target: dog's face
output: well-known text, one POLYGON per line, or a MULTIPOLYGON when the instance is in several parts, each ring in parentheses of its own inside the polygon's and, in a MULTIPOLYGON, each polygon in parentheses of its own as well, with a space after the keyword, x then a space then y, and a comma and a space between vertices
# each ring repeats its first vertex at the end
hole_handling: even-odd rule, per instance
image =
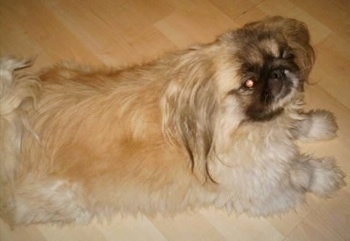
POLYGON ((173 80, 169 85, 164 99, 163 106, 164 115, 163 124, 167 132, 177 137, 186 148, 194 165, 202 171, 206 169, 205 162, 200 161, 196 164, 195 159, 206 160, 210 153, 217 152, 219 147, 225 153, 224 145, 229 149, 232 141, 234 129, 239 127, 242 121, 266 122, 279 116, 303 89, 304 82, 306 81, 314 61, 314 53, 310 43, 308 30, 304 24, 296 20, 279 17, 273 17, 262 21, 245 25, 244 27, 224 34, 213 43, 192 48, 175 56, 174 61, 166 66, 171 66, 170 71, 167 75, 174 76, 173 80))
POLYGON ((263 121, 268 120, 278 115, 295 95, 297 93, 303 90, 303 85, 306 80, 312 66, 314 58, 314 53, 312 48, 309 43, 309 34, 304 24, 295 20, 277 17, 273 17, 263 21, 249 24, 238 30, 223 35, 219 40, 226 45, 234 45, 233 59, 232 61, 236 66, 235 88, 229 92, 236 96, 243 106, 246 117, 255 121, 263 121))

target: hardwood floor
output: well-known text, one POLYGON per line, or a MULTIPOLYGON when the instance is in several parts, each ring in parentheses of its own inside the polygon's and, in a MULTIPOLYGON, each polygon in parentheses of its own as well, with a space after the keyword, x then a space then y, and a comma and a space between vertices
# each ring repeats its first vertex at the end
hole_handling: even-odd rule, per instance
MULTIPOLYGON (((301 148, 319 156, 328 155, 335 156, 342 169, 348 174, 346 181, 350 183, 350 47, 350 1, 346 0, 174 0, 7 0, 0 0, 0 55, 12 55, 20 57, 36 57, 36 69, 43 67, 63 59, 68 59, 91 64, 124 65, 152 58, 166 51, 182 48, 194 43, 211 41, 219 34, 226 30, 240 26, 247 22, 257 20, 270 15, 279 15, 297 18, 306 22, 310 29, 313 43, 316 49, 317 59, 311 77, 314 84, 306 87, 308 108, 328 109, 335 113, 339 126, 338 136, 335 140, 305 145, 301 148)), ((33 225, 12 230, 0 219, 0 241, 66 241, 153 240, 211 240, 270 240, 301 241, 305 240, 324 241, 350 240, 350 184, 339 192, 335 198, 322 200, 310 195, 308 199, 308 206, 300 210, 277 217, 256 219, 245 216, 227 215, 224 211, 212 210, 203 210, 193 213, 181 214, 173 218, 116 217, 109 223, 95 223, 85 226, 70 225, 62 227, 46 225, 33 225)))

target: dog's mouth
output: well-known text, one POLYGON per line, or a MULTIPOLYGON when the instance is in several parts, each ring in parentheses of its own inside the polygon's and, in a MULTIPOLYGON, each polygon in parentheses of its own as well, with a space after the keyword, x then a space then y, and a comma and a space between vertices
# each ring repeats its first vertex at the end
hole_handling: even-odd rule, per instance
POLYGON ((287 97, 292 94, 299 84, 299 79, 287 69, 276 69, 278 70, 273 70, 270 76, 266 82, 266 86, 267 85, 263 90, 267 92, 262 95, 262 96, 266 102, 266 104, 271 104, 272 106, 277 105, 283 105, 283 101, 284 102, 288 99, 287 97))

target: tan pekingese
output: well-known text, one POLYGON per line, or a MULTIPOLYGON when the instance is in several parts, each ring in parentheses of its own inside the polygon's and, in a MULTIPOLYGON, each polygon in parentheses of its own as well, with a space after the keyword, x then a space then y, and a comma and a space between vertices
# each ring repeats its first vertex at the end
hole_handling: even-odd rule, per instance
POLYGON ((88 222, 96 216, 107 217, 116 212, 153 214, 158 213, 169 214, 197 207, 213 205, 218 208, 225 207, 228 211, 245 212, 251 215, 267 215, 286 211, 304 202, 306 191, 324 197, 330 196, 344 184, 344 173, 336 166, 333 157, 316 158, 299 153, 295 139, 310 141, 335 138, 337 127, 332 113, 320 110, 303 112, 303 85, 307 81, 314 59, 314 54, 305 24, 296 20, 279 17, 271 17, 259 22, 250 23, 239 29, 225 33, 212 43, 197 46, 170 54, 151 62, 123 69, 113 68, 97 69, 70 64, 60 64, 36 74, 30 74, 25 70, 31 63, 10 58, 1 60, 0 100, 1 146, 0 174, 1 180, 1 216, 11 224, 88 222))

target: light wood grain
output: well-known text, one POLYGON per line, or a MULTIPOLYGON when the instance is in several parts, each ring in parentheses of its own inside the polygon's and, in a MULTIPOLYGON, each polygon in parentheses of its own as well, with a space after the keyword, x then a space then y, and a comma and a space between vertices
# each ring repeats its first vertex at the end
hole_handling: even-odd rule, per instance
MULTIPOLYGON (((0 0, 0 55, 12 55, 22 57, 36 57, 35 69, 51 64, 59 60, 68 59, 90 64, 125 65, 153 58, 164 52, 185 47, 193 43, 210 41, 223 31, 240 26, 247 22, 257 20, 270 15, 280 15, 297 18, 307 23, 310 29, 317 56, 317 60, 311 76, 312 85, 306 88, 308 108, 323 108, 333 111, 338 119, 339 129, 338 136, 334 141, 303 145, 301 150, 310 151, 318 156, 327 155, 335 156, 339 164, 348 175, 346 180, 349 184, 350 164, 350 34, 350 0, 208 0, 204 1, 196 0, 84 0, 0 0)), ((350 184, 333 199, 322 200, 312 196, 308 196, 308 206, 282 216, 258 219, 245 216, 228 215, 222 210, 201 210, 197 212, 181 214, 171 218, 123 217, 117 216, 108 223, 95 222, 86 226, 71 225, 60 227, 45 225, 33 225, 12 230, 0 219, 0 241, 64 241, 157 240, 278 240, 294 241, 313 240, 317 241, 326 240, 331 241, 350 240, 350 184)))

